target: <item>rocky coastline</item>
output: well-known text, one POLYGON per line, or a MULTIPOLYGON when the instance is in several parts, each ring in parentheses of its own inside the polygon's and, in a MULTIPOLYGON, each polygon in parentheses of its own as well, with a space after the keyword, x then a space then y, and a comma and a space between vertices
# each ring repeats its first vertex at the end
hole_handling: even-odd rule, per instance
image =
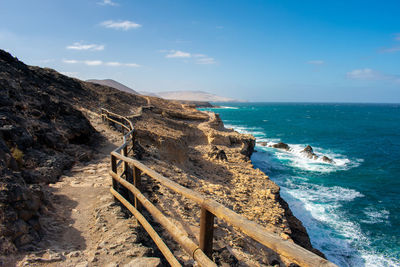
MULTIPOLYGON (((137 131, 137 142, 134 156, 151 168, 186 187, 207 195, 237 212, 262 225, 267 229, 320 255, 311 245, 307 232, 300 221, 292 213, 288 205, 280 196, 279 187, 262 172, 252 165, 250 158, 255 146, 255 138, 225 128, 217 113, 199 111, 193 103, 182 103, 122 92, 110 87, 88 83, 62 75, 54 70, 28 66, 0 49, 0 194, 0 252, 3 256, 13 254, 23 256, 38 250, 46 239, 56 238, 64 233, 48 233, 42 220, 49 217, 49 211, 53 206, 50 186, 57 183, 73 166, 93 163, 93 159, 101 155, 98 148, 107 138, 96 125, 98 118, 94 115, 103 107, 120 114, 135 115, 144 106, 141 116, 131 117, 137 131)), ((285 258, 241 235, 229 226, 219 222, 220 230, 216 231, 214 260, 221 265, 225 264, 236 265, 240 263, 262 265, 287 264, 285 258)), ((199 207, 177 196, 148 178, 144 178, 143 190, 157 207, 195 238, 198 232, 199 207)), ((103 254, 97 243, 80 254, 82 260, 89 255, 104 255, 89 259, 89 265, 96 261, 107 263, 107 253, 103 254)), ((177 251, 178 259, 185 264, 190 264, 189 256, 177 251)), ((73 250, 58 244, 61 255, 69 255, 73 250)), ((167 238, 170 247, 179 251, 179 247, 167 238)), ((97 218, 90 217, 86 223, 95 225, 97 218)), ((120 259, 121 264, 127 263, 126 259, 120 259)), ((67 258, 60 257, 58 264, 67 258)), ((101 236, 101 231, 93 233, 101 236)))

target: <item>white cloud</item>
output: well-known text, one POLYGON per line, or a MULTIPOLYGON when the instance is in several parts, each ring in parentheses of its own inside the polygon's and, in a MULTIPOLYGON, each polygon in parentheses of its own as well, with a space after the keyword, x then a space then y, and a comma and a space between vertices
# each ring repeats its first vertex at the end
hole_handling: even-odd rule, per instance
POLYGON ((88 65, 89 66, 98 66, 102 65, 114 67, 126 66, 127 67, 140 67, 140 65, 135 63, 123 63, 114 61, 112 62, 104 62, 100 60, 87 60, 83 61, 73 60, 63 59, 62 62, 69 64, 75 64, 79 63, 88 65))
POLYGON ((85 44, 78 42, 76 42, 71 45, 67 46, 66 49, 73 50, 86 50, 99 51, 104 50, 105 45, 91 44, 85 44))
POLYGON ((166 55, 166 58, 190 58, 191 56, 191 54, 190 53, 177 50, 171 50, 170 49, 169 54, 166 55))
POLYGON ((381 75, 380 73, 369 68, 365 68, 363 69, 356 69, 347 73, 347 77, 351 79, 366 80, 375 80, 380 79, 381 75))
POLYGON ((196 64, 215 64, 216 62, 214 58, 210 57, 202 57, 196 60, 196 64))
POLYGON ((140 67, 140 65, 135 63, 128 63, 112 62, 106 62, 105 65, 115 67, 123 66, 132 67, 140 67))
POLYGON ((64 63, 71 64, 75 64, 80 62, 76 60, 72 60, 64 59, 61 61, 64 63))
POLYGON ((62 74, 68 76, 76 77, 78 74, 78 72, 59 72, 62 74))
POLYGON ((101 65, 104 63, 100 60, 85 60, 87 61, 83 61, 83 63, 89 66, 96 66, 101 65))
POLYGON ((350 79, 359 80, 366 80, 373 81, 384 80, 392 82, 399 83, 400 81, 400 77, 396 75, 393 75, 385 74, 381 72, 373 70, 369 68, 365 68, 363 69, 356 69, 347 73, 347 77, 350 79))
POLYGON ((136 23, 131 21, 125 20, 127 21, 117 21, 109 20, 101 23, 102 26, 106 28, 109 28, 118 30, 122 30, 126 31, 128 30, 142 27, 142 25, 136 23))
POLYGON ((325 63, 323 60, 311 60, 306 63, 308 64, 317 65, 321 65, 325 63))
POLYGON ((97 3, 97 4, 105 6, 109 5, 110 6, 118 6, 119 4, 115 2, 114 2, 111 0, 104 0, 102 1, 97 3))
MULTIPOLYGON (((192 58, 192 62, 196 63, 197 64, 216 64, 216 62, 214 58, 210 57, 205 54, 197 53, 193 54, 191 53, 178 50, 160 50, 160 52, 168 53, 164 56, 167 58, 177 58, 188 59, 192 58)), ((186 61, 184 62, 188 62, 190 61, 186 61)))
POLYGON ((125 63, 124 66, 133 67, 140 67, 140 65, 135 63, 125 63))
POLYGON ((112 66, 121 66, 121 63, 117 62, 108 62, 104 64, 107 64, 105 65, 112 66))

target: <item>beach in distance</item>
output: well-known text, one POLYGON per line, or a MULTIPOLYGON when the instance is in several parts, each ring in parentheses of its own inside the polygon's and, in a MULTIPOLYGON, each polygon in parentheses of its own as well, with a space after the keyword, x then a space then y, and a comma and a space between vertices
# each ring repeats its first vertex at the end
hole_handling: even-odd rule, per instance
POLYGON ((281 194, 297 217, 303 222, 310 236, 313 246, 322 251, 333 262, 341 266, 398 266, 400 255, 400 216, 399 208, 400 196, 400 104, 302 103, 216 103, 219 108, 207 109, 219 113, 227 128, 233 128, 240 132, 253 134, 257 140, 256 151, 251 158, 255 166, 259 168, 281 187, 281 194), (311 159, 301 152, 309 144, 316 155, 329 157, 333 162, 329 163, 316 159, 311 159), (270 147, 280 142, 288 144, 289 150, 270 147))

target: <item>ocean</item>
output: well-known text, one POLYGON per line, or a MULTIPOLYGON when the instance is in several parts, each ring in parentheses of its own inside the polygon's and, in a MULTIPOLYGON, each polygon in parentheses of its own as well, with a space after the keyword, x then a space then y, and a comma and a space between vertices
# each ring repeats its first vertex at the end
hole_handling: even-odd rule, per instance
POLYGON ((214 103, 222 106, 220 108, 204 109, 218 113, 227 128, 233 128, 239 132, 252 134, 257 140, 256 151, 251 158, 255 167, 263 171, 281 187, 281 195, 288 203, 295 216, 301 220, 306 228, 314 247, 322 251, 329 260, 340 266, 400 266, 400 104, 340 104, 294 103, 214 103), (320 158, 324 155, 332 159, 334 163, 327 163, 320 160, 310 159, 299 152, 309 144, 320 158), (262 145, 264 141, 269 145, 280 142, 287 143, 291 149, 286 151, 262 145))

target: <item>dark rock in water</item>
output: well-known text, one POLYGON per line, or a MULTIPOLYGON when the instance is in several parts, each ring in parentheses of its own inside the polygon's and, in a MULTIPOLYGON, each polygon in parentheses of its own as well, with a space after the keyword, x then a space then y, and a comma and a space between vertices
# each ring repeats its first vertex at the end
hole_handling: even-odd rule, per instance
POLYGON ((287 143, 280 142, 276 144, 274 144, 270 147, 281 149, 288 151, 290 149, 289 145, 285 144, 287 143))
POLYGON ((307 158, 312 159, 318 159, 318 156, 313 152, 313 148, 309 145, 307 145, 301 153, 305 155, 307 158))
POLYGON ((303 151, 309 153, 313 153, 313 148, 309 145, 307 145, 306 148, 305 147, 303 151))
POLYGON ((323 161, 329 163, 333 163, 334 161, 328 157, 327 156, 323 156, 322 159, 323 161))
POLYGON ((221 149, 219 149, 215 146, 213 146, 210 150, 208 154, 209 157, 215 159, 224 161, 228 161, 225 151, 221 149))
POLYGON ((267 142, 259 142, 259 145, 263 146, 267 146, 267 142))

